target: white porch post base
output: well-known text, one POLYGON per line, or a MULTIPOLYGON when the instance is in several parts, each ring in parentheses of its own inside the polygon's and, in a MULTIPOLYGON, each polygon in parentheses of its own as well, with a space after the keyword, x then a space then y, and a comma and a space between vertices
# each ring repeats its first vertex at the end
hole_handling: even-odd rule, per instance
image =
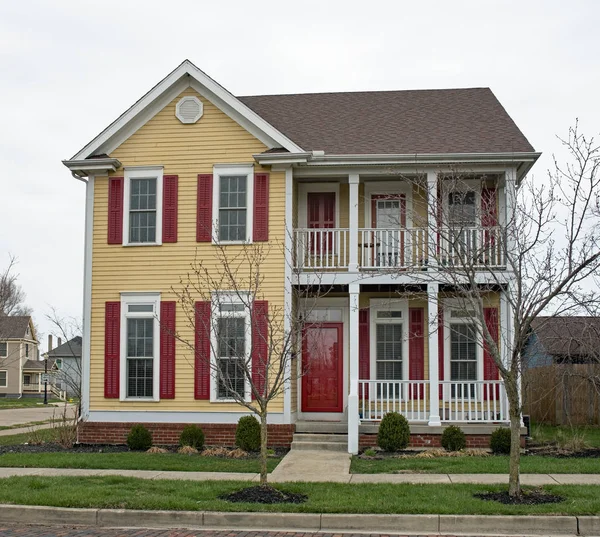
POLYGON ((359 284, 351 284, 349 288, 349 387, 348 404, 348 452, 352 454, 357 454, 359 447, 359 406, 358 395, 359 335, 359 294, 360 288, 359 284))

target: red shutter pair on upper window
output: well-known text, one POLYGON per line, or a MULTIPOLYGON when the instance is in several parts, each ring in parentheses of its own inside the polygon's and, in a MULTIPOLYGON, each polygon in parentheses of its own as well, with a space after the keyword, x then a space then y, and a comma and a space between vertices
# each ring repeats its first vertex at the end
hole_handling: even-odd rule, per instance
MULTIPOLYGON (((200 301, 195 303, 195 356, 194 379, 194 398, 198 400, 210 400, 210 389, 211 369, 210 365, 211 349, 210 343, 211 321, 211 303, 207 301, 200 301)), ((251 362, 252 366, 252 382, 258 393, 264 395, 266 386, 269 359, 268 346, 268 301, 258 301, 254 302, 251 318, 252 334, 251 362)))
MULTIPOLYGON (((177 242, 178 209, 178 175, 164 175, 163 180, 162 236, 162 243, 173 243, 177 242)), ((124 177, 111 177, 109 180, 108 203, 108 244, 123 244, 123 239, 124 184, 124 177)))
MULTIPOLYGON (((176 301, 163 301, 160 305, 160 342, 159 347, 160 351, 159 362, 160 387, 159 394, 161 399, 173 399, 175 395, 175 359, 176 301)), ((121 350, 120 344, 121 302, 105 302, 105 353, 104 376, 104 398, 120 398, 120 372, 121 350)))
MULTIPOLYGON (((213 174, 198 174, 197 201, 197 223, 196 238, 197 242, 211 242, 212 238, 212 232, 213 210, 218 210, 218 208, 213 208, 213 174)), ((255 173, 254 178, 253 221, 253 241, 268 241, 269 196, 269 173, 255 173)))

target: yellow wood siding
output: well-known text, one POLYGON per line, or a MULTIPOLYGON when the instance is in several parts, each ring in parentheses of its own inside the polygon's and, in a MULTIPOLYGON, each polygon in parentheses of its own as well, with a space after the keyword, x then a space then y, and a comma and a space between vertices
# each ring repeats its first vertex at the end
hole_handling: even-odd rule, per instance
MULTIPOLYGON (((92 275, 91 357, 90 410, 136 410, 227 411, 238 412, 243 409, 234 403, 212 403, 194 400, 193 354, 178 342, 176 348, 176 399, 157 402, 124 402, 104 398, 104 320, 105 301, 120 301, 120 292, 135 291, 160 291, 162 300, 177 300, 172 288, 180 288, 180 278, 185 279, 195 255, 207 266, 219 272, 220 266, 213 244, 196 242, 197 178, 198 173, 212 173, 214 164, 253 163, 252 155, 264 151, 266 147, 211 103, 188 88, 110 155, 122 161, 123 166, 163 165, 165 174, 179 175, 178 210, 178 242, 159 246, 125 246, 107 244, 108 181, 106 177, 97 178, 95 183, 92 275), (197 124, 183 125, 175 116, 175 103, 184 95, 196 95, 204 104, 204 114, 197 124)), ((270 172, 269 208, 269 238, 272 245, 267 261, 260 269, 265 276, 261 298, 268 300, 270 307, 282 308, 284 299, 284 210, 285 180, 283 172, 273 172, 255 164, 255 172, 270 172)), ((193 341, 193 332, 179 304, 177 310, 177 329, 187 341, 193 341)), ((271 412, 282 411, 284 401, 282 397, 271 404, 271 412)), ((233 256, 241 249, 236 246, 227 246, 233 256)), ((122 168, 113 175, 123 175, 122 168)))

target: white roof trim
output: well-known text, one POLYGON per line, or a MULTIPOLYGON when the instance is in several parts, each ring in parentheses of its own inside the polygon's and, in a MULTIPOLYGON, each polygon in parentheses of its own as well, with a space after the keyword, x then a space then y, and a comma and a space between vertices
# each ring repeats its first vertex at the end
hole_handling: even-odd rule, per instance
POLYGON ((185 61, 160 82, 69 160, 83 160, 95 154, 109 154, 161 110, 186 88, 191 87, 206 98, 268 147, 282 147, 291 152, 301 152, 302 149, 245 105, 229 92, 189 61, 185 61))

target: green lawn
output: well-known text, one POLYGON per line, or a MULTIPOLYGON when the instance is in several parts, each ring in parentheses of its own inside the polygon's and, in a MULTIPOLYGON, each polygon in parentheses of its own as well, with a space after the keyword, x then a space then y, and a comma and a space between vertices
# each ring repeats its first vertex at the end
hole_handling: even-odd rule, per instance
MULTIPOLYGON (((6 446, 22 444, 28 442, 32 436, 31 433, 22 433, 20 434, 12 435, 0 436, 0 446, 6 446)), ((39 429, 35 431, 35 434, 39 439, 47 442, 54 441, 56 433, 51 427, 47 429, 39 429)))
MULTIPOLYGON (((53 468, 106 469, 114 469, 168 471, 232 472, 251 472, 258 473, 260 469, 260 463, 258 459, 234 459, 215 457, 192 456, 173 453, 163 454, 153 454, 142 452, 99 453, 80 453, 74 452, 42 453, 6 453, 0 455, 0 467, 30 467, 53 468)), ((268 458, 268 470, 272 471, 282 459, 276 458, 268 458)))
MULTIPOLYGON (((381 460, 369 460, 353 457, 351 465, 351 472, 368 474, 383 473, 417 472, 434 473, 508 473, 509 465, 509 456, 476 456, 468 457, 441 457, 428 459, 422 458, 392 458, 381 460)), ((536 456, 522 456, 521 461, 521 473, 585 473, 596 474, 600 473, 600 460, 596 458, 560 458, 536 456)))
POLYGON ((0 479, 0 503, 86 508, 114 508, 164 510, 257 511, 345 513, 428 513, 451 514, 544 514, 591 515, 600 512, 600 494, 595 486, 549 486, 544 489, 565 498, 562 503, 528 506, 509 506, 473 498, 472 493, 494 490, 502 490, 502 486, 476 485, 435 485, 291 483, 277 486, 288 491, 306 494, 310 498, 305 504, 285 504, 267 505, 251 503, 231 503, 218 499, 219 495, 248 486, 249 482, 210 482, 155 480, 144 480, 115 476, 73 478, 69 477, 44 477, 31 476, 0 479))
POLYGON ((533 440, 538 443, 555 443, 559 445, 568 445, 573 439, 582 440, 589 447, 600 448, 600 427, 584 426, 575 426, 571 427, 565 426, 554 426, 542 424, 532 424, 531 431, 533 440))
POLYGON ((10 426, 0 426, 0 431, 8 430, 12 429, 25 428, 44 424, 49 423, 53 420, 49 419, 48 420, 38 421, 27 422, 25 423, 12 425, 10 426))
MULTIPOLYGON (((43 399, 37 398, 24 398, 20 399, 0 398, 0 410, 14 409, 35 407, 37 406, 44 407, 43 403, 43 399)), ((48 403, 57 403, 64 402, 57 399, 49 399, 48 403)))

